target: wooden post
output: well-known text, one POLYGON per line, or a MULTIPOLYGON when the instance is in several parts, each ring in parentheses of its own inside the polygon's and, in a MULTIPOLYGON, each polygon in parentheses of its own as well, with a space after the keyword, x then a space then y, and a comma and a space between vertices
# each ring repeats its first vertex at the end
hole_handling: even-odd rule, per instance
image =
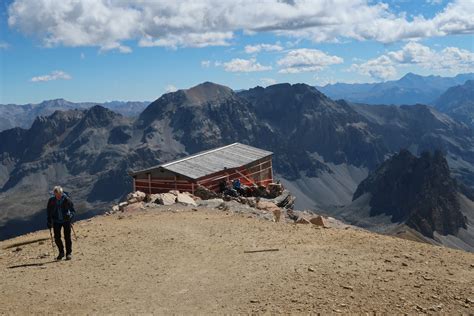
POLYGON ((148 182, 149 186, 149 194, 151 194, 151 173, 148 173, 148 180, 149 184, 148 182))
POLYGON ((177 181, 176 183, 177 179, 176 175, 174 176, 175 190, 177 190, 177 181))
POLYGON ((133 191, 131 192, 136 192, 136 176, 133 176, 133 191))
POLYGON ((194 181, 192 184, 192 193, 194 196, 194 181))
POLYGON ((272 160, 270 157, 270 173, 271 181, 274 182, 273 179, 273 169, 272 164, 272 160))

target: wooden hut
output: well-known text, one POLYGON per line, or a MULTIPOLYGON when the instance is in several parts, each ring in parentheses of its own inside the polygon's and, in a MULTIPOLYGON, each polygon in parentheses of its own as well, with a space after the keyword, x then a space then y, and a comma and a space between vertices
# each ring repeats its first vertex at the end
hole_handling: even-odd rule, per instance
POLYGON ((190 156, 142 170, 129 173, 133 178, 134 191, 140 191, 151 194, 167 192, 171 190, 187 191, 193 193, 197 186, 201 185, 213 191, 219 191, 219 182, 226 181, 232 181, 239 178, 243 185, 250 185, 254 184, 266 186, 273 181, 272 162, 272 152, 239 143, 234 143, 229 145, 203 152, 190 156))

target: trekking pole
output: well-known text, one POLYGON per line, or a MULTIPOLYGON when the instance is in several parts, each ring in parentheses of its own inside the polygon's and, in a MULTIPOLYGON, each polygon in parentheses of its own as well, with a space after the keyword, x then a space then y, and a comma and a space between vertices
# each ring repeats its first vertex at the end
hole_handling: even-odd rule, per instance
POLYGON ((71 224, 71 229, 72 229, 74 236, 76 242, 77 240, 77 236, 75 231, 74 228, 73 224, 71 222, 70 226, 71 224))
POLYGON ((53 255, 54 257, 54 245, 52 233, 51 228, 49 229, 50 235, 51 243, 52 245, 53 255))

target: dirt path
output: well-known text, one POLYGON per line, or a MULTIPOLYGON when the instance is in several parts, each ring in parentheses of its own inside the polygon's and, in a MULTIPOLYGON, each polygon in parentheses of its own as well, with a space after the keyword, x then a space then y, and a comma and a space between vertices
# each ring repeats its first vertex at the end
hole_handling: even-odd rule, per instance
POLYGON ((183 313, 187 314, 230 313, 375 312, 474 313, 474 254, 353 230, 324 229, 308 225, 293 225, 269 222, 212 210, 165 212, 150 210, 128 214, 99 217, 75 224, 79 239, 75 244, 73 261, 52 262, 52 251, 49 239, 6 249, 13 244, 50 237, 47 230, 0 242, 0 314, 53 313, 84 314, 98 313, 124 314, 153 313, 160 314, 183 313), (279 251, 250 253, 244 251, 278 247, 279 251))

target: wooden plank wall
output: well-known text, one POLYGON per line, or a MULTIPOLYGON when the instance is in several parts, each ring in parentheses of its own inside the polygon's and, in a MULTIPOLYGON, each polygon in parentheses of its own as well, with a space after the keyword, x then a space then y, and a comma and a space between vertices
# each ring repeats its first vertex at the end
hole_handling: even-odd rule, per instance
POLYGON ((166 177, 167 178, 155 178, 141 175, 139 179, 134 178, 135 189, 143 192, 152 194, 168 192, 170 190, 174 190, 185 191, 193 193, 197 185, 202 185, 213 191, 219 191, 219 183, 223 180, 229 181, 231 182, 236 179, 240 179, 241 183, 245 185, 250 185, 254 184, 266 186, 273 181, 272 162, 271 157, 267 157, 240 168, 224 170, 200 179, 196 181, 166 177))

